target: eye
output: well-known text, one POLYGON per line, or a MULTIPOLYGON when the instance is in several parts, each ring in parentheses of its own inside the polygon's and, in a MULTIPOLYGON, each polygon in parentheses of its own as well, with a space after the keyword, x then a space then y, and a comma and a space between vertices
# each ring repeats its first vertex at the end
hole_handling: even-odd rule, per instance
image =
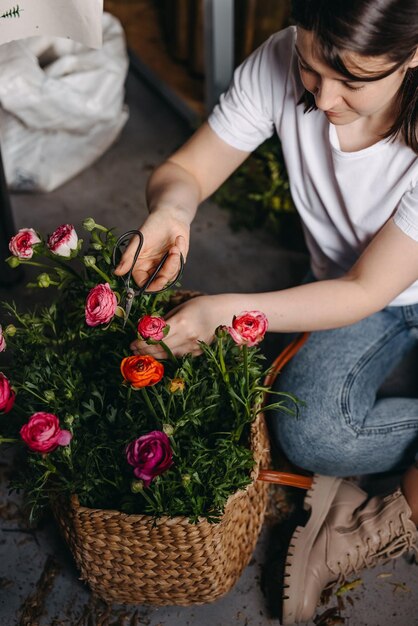
POLYGON ((361 90, 364 89, 365 85, 355 86, 348 84, 350 83, 345 83, 345 86, 351 91, 356 91, 356 92, 361 90))

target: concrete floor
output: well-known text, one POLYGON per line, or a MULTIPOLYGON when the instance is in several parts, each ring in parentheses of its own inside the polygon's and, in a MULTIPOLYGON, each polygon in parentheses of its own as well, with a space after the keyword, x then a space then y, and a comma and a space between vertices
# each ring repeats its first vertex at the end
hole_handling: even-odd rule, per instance
MULTIPOLYGON (((175 607, 105 607, 94 599, 80 580, 70 555, 51 520, 34 531, 28 529, 20 513, 20 498, 7 495, 7 480, 10 470, 10 459, 2 450, 0 509, 0 626, 96 626, 100 625, 197 626, 263 626, 280 623, 270 608, 281 591, 276 585, 274 553, 285 533, 285 525, 277 525, 280 511, 270 515, 252 560, 234 589, 223 598, 210 605, 185 608, 175 607), (262 593, 266 585, 271 594, 262 593)), ((127 99, 130 109, 130 118, 119 140, 95 165, 59 189, 47 195, 14 195, 12 199, 17 228, 32 227, 48 233, 61 223, 70 222, 77 228, 85 217, 92 216, 97 222, 116 227, 118 232, 137 227, 145 217, 144 188, 150 169, 176 148, 189 135, 189 130, 170 108, 135 77, 129 76, 127 84, 127 99)), ((260 290, 283 288, 297 282, 305 273, 307 262, 305 255, 280 249, 267 232, 232 233, 228 225, 228 215, 210 201, 203 205, 193 226, 191 251, 182 281, 183 287, 207 292, 260 290)), ((332 594, 308 626, 330 626, 336 624, 351 626, 418 626, 418 567, 402 557, 361 575, 361 584, 339 598, 332 594)), ((0 300, 13 298, 21 302, 28 302, 21 287, 0 290, 0 300)), ((268 336, 267 352, 274 355, 277 338, 268 336)), ((276 489, 274 501, 282 499, 282 493, 276 489)))

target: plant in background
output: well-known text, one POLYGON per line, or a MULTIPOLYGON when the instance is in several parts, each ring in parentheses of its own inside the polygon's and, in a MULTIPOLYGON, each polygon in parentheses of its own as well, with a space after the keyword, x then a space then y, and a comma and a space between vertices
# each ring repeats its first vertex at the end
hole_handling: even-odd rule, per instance
POLYGON ((300 250, 305 250, 301 229, 290 191, 289 183, 280 143, 275 137, 265 142, 253 152, 250 156, 222 186, 215 195, 216 202, 223 208, 229 210, 231 227, 237 230, 244 227, 251 230, 264 226, 278 238, 282 245, 291 247, 300 250))
MULTIPOLYGON (((123 281, 112 273, 112 252, 117 239, 112 231, 87 218, 83 225, 91 235, 85 249, 72 225, 62 225, 46 240, 32 229, 22 229, 11 239, 8 263, 13 267, 23 264, 35 266, 40 272, 31 287, 56 288, 56 295, 50 305, 21 313, 13 303, 4 303, 0 321, 0 358, 4 358, 4 365, 0 365, 0 442, 16 444, 18 475, 13 478, 12 487, 24 490, 31 517, 35 517, 50 500, 77 495, 83 506, 159 516, 185 515, 193 522, 202 516, 212 521, 219 520, 228 496, 250 483, 254 462, 250 444, 250 427, 261 407, 264 392, 262 358, 258 345, 267 329, 267 320, 261 312, 251 311, 235 316, 230 327, 218 327, 211 345, 201 342, 202 355, 175 357, 164 342, 170 328, 163 316, 170 308, 174 291, 134 299, 128 320, 120 303, 123 293, 123 281), (150 356, 131 355, 128 345, 137 337, 166 348, 167 358, 159 361, 150 356)), ((280 398, 268 406, 286 410, 280 398)))

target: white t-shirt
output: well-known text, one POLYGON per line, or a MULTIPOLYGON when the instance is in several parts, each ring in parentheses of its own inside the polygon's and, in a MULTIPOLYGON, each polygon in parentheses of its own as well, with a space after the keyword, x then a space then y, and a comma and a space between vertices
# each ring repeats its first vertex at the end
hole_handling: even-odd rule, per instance
MULTIPOLYGON (((338 277, 348 271, 375 234, 391 216, 399 228, 418 242, 418 159, 414 151, 399 141, 383 140, 367 148, 353 152, 344 152, 340 148, 336 130, 320 110, 304 113, 304 105, 296 105, 304 91, 300 78, 294 46, 296 27, 290 27, 273 35, 236 70, 232 84, 208 119, 210 126, 225 142, 241 150, 252 151, 276 131, 281 142, 294 202, 302 220, 313 272, 318 279, 338 277)), ((418 280, 393 301, 391 305, 404 305, 418 302, 418 280)))

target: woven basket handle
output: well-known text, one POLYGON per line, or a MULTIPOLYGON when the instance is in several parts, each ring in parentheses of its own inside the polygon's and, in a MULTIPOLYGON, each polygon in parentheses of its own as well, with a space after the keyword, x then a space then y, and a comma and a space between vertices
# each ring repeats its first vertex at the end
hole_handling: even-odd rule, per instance
MULTIPOLYGON (((257 479, 261 481, 306 489, 310 488, 312 484, 312 477, 293 473, 260 469, 257 479)), ((265 380, 265 386, 272 386, 279 372, 287 363, 299 350, 304 344, 309 336, 309 333, 302 333, 295 338, 279 355, 275 360, 265 380)))

